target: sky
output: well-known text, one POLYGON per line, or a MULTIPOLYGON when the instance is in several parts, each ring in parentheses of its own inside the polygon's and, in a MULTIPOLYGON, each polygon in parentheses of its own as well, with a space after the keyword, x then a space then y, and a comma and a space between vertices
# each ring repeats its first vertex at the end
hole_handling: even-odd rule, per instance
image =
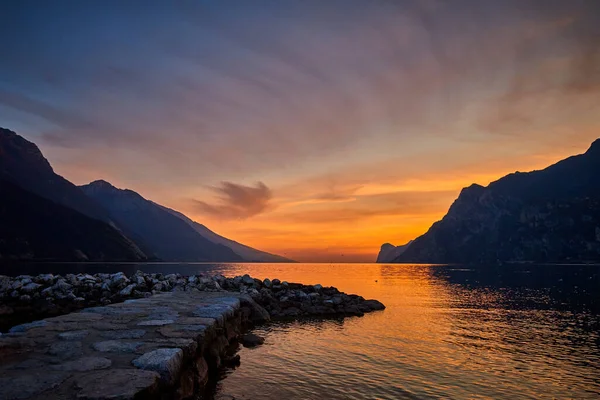
POLYGON ((284 0, 159 2, 155 1, 48 1, 8 0, 0 3, 0 124, 37 143, 57 172, 78 185, 101 179, 182 212, 220 234, 248 245, 300 261, 331 262, 373 262, 382 243, 402 244, 426 232, 430 225, 444 215, 462 188, 473 183, 486 184, 510 172, 538 169, 584 150, 600 135, 600 3, 596 0, 471 0, 284 0))

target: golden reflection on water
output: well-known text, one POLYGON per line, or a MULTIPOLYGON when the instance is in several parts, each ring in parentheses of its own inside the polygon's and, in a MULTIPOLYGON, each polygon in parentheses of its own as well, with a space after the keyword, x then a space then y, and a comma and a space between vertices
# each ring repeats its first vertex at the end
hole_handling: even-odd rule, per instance
MULTIPOLYGON (((576 320, 583 315, 545 307, 547 292, 471 286, 466 282, 452 283, 443 272, 451 267, 361 264, 295 264, 280 265, 239 264, 225 267, 222 271, 227 277, 246 273, 259 278, 277 278, 288 281, 336 286, 343 291, 381 300, 387 306, 387 310, 345 320, 300 322, 276 324, 258 329, 267 339, 266 345, 252 350, 241 349, 242 365, 219 384, 219 391, 242 399, 377 398, 465 398, 600 398, 600 357, 598 331, 581 329, 576 320), (532 309, 517 307, 513 301, 521 296, 525 302, 535 300, 539 306, 532 309)), ((469 269, 448 272, 469 275, 469 269)), ((597 328, 598 315, 583 316, 594 320, 597 328)))

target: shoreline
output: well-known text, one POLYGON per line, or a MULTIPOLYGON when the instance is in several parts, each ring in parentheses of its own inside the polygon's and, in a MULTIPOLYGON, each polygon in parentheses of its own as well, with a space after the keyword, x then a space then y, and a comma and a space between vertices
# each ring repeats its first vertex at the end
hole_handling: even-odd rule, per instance
POLYGON ((31 394, 21 398, 39 399, 47 395, 71 396, 74 392, 95 394, 89 398, 104 399, 103 391, 125 393, 124 398, 158 398, 165 395, 182 399, 201 393, 216 382, 222 368, 234 368, 239 365, 238 346, 252 347, 263 343, 265 339, 249 333, 253 327, 273 321, 361 316, 368 312, 385 309, 381 302, 343 293, 336 288, 285 282, 277 279, 255 279, 247 275, 234 277, 168 274, 147 274, 139 271, 129 277, 122 273, 89 275, 85 274, 22 276, 11 278, 0 276, 0 320, 6 327, 12 314, 19 314, 24 323, 12 327, 0 335, 0 350, 4 349, 6 358, 0 368, 13 377, 0 380, 0 393, 10 397, 24 391, 31 394), (38 385, 39 374, 49 369, 54 371, 48 385, 38 385), (141 346, 132 350, 126 347, 133 344, 141 346), (144 383, 137 386, 131 383, 140 380, 144 383), (121 381, 123 376, 132 378, 121 381))
POLYGON ((366 300, 358 295, 344 293, 333 287, 324 287, 320 284, 308 285, 268 279, 260 280, 246 275, 227 278, 222 275, 192 275, 149 273, 138 271, 128 277, 121 272, 111 274, 99 273, 91 275, 86 273, 59 275, 41 274, 36 276, 22 275, 11 277, 0 275, 0 332, 4 332, 13 326, 35 320, 62 315, 89 307, 110 305, 132 299, 146 298, 159 293, 172 291, 207 292, 232 292, 248 295, 268 312, 271 319, 292 319, 304 317, 324 317, 361 316, 367 312, 385 309, 384 305, 376 300, 366 300))

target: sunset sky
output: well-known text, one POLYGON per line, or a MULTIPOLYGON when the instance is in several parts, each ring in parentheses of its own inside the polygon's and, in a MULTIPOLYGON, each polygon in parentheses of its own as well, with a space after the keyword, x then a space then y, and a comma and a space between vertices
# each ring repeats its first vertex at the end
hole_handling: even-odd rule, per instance
POLYGON ((300 261, 374 261, 382 242, 401 244, 425 232, 431 224, 443 216, 462 188, 474 182, 486 184, 510 172, 540 168, 567 156, 584 152, 592 141, 600 136, 600 0, 564 1, 354 0, 192 1, 39 1, 3 1, 0 5, 0 126, 13 130, 38 144, 57 172, 78 185, 101 178, 184 213, 228 238, 300 261))

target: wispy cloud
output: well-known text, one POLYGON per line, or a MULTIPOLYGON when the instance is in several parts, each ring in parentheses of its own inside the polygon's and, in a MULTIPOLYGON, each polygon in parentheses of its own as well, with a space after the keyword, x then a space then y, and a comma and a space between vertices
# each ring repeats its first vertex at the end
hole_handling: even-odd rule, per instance
POLYGON ((203 201, 194 199, 193 202, 197 210, 203 213, 213 215, 225 219, 244 219, 252 217, 262 213, 269 209, 271 204, 272 194, 271 190, 262 182, 257 182, 255 186, 247 186, 230 182, 221 182, 221 186, 212 188, 218 195, 218 199, 216 203, 210 203, 203 201))

